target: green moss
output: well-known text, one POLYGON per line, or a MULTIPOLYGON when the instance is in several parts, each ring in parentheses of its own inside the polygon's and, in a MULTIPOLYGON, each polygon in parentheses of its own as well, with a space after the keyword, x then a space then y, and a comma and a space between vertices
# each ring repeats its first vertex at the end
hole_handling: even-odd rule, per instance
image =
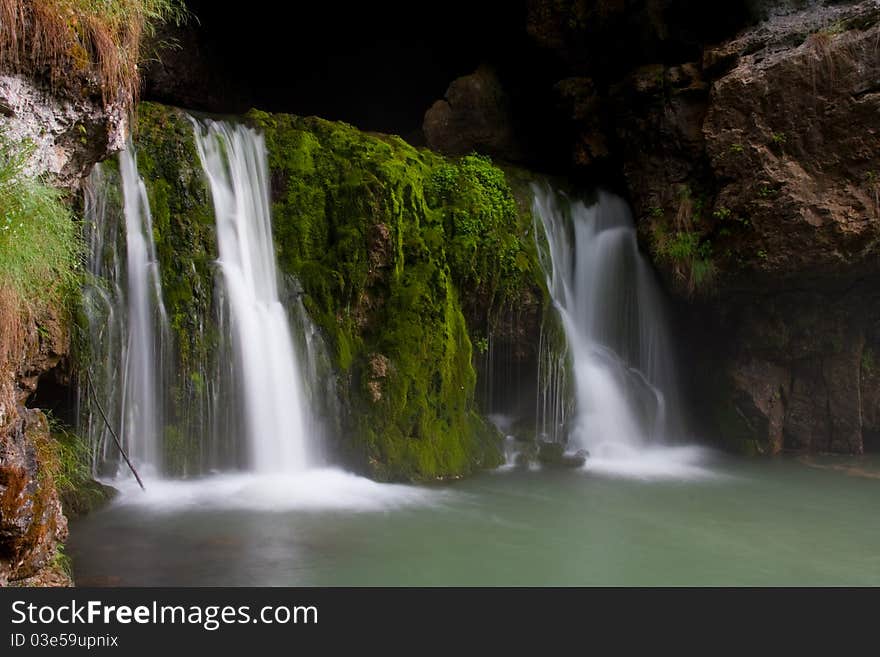
MULTIPOLYGON (((157 255, 161 263, 164 299, 171 326, 180 338, 181 357, 184 362, 196 362, 205 355, 206 347, 189 339, 198 333, 198 321, 210 306, 212 290, 212 264, 216 257, 216 244, 212 207, 199 165, 191 124, 183 114, 151 103, 142 103, 139 107, 137 145, 138 168, 141 176, 149 182, 147 187, 150 204, 157 255)), ((186 367, 188 378, 193 370, 186 367)))
MULTIPOLYGON (((280 270, 301 283, 303 304, 324 335, 338 378, 338 393, 346 412, 339 446, 345 455, 379 479, 396 480, 455 477, 501 462, 500 437, 476 411, 472 336, 485 337, 496 316, 542 282, 532 237, 526 173, 500 169, 487 158, 471 155, 454 161, 411 146, 397 137, 365 134, 344 123, 253 111, 245 118, 265 135, 271 174, 274 234, 280 270)), ((198 449, 184 415, 204 391, 204 363, 212 360, 218 337, 204 328, 212 323, 212 263, 216 255, 213 214, 188 118, 177 110, 144 102, 140 107, 136 142, 140 173, 147 182, 167 309, 178 350, 180 377, 171 393, 180 411, 165 426, 166 461, 174 471, 184 471, 198 449)))
POLYGON ((191 409, 200 407, 205 396, 204 369, 214 362, 218 337, 215 327, 213 268, 217 252, 213 208, 201 169, 191 122, 182 111, 151 103, 140 103, 136 131, 136 150, 139 172, 145 181, 150 204, 157 256, 160 263, 164 302, 176 352, 168 356, 176 361, 177 378, 167 392, 172 412, 166 420, 164 463, 169 471, 179 474, 187 471, 199 462, 199 442, 183 438, 198 435, 200 418, 191 416, 191 409))
POLYGON ((508 175, 487 158, 475 154, 454 161, 412 147, 396 137, 364 134, 344 123, 251 111, 247 118, 265 134, 272 176, 274 230, 281 269, 298 277, 304 287, 304 303, 325 334, 341 376, 341 395, 351 411, 350 448, 381 479, 425 479, 456 476, 500 462, 498 434, 477 414, 474 394, 476 375, 472 364, 473 348, 468 326, 481 338, 494 315, 515 302, 523 288, 534 285, 540 271, 528 233, 531 221, 508 181, 508 175))

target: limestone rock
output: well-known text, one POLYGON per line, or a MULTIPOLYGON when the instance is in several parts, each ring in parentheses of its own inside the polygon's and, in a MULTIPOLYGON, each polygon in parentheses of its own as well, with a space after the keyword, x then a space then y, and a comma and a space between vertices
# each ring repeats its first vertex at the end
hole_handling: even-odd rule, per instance
POLYGON ((54 183, 64 187, 76 187, 94 163, 123 148, 128 132, 127 107, 117 103, 105 105, 99 96, 77 96, 71 91, 54 90, 41 80, 28 76, 0 72, 0 130, 5 140, 15 145, 33 144, 33 151, 29 159, 28 173, 50 176, 54 183))

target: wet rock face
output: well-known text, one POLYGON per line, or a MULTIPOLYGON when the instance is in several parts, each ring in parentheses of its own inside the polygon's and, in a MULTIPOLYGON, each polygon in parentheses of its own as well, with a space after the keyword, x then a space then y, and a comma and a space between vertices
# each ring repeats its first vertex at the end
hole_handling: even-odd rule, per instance
POLYGON ((40 376, 56 368, 69 351, 69 336, 64 326, 54 314, 46 310, 30 313, 26 321, 15 322, 8 317, 21 317, 21 310, 6 304, 1 308, 8 318, 3 328, 15 339, 6 343, 0 354, 0 396, 5 402, 3 412, 0 416, 0 585, 48 585, 59 586, 70 585, 70 578, 60 566, 56 549, 67 538, 67 522, 52 476, 58 465, 46 416, 40 410, 25 408, 25 402, 35 389, 40 376))
MULTIPOLYGON (((880 235, 880 133, 876 122, 880 108, 880 5, 872 1, 850 9, 842 8, 818 24, 781 20, 778 30, 795 29, 797 38, 812 27, 799 46, 787 47, 769 39, 763 51, 741 56, 733 68, 713 83, 710 103, 703 126, 709 165, 718 185, 715 208, 725 208, 735 215, 749 218, 753 230, 732 246, 740 266, 724 263, 733 280, 739 271, 747 268, 793 282, 807 275, 850 279, 859 273, 878 271, 874 243, 880 235)), ((739 48, 753 48, 747 37, 735 42, 739 48)), ((778 40, 792 33, 770 32, 778 40)))
POLYGON ((692 347, 692 384, 702 407, 712 409, 705 430, 723 434, 726 444, 747 443, 766 453, 789 449, 859 453, 878 431, 878 377, 872 365, 877 344, 880 220, 880 8, 879 2, 753 1, 710 7, 719 14, 718 28, 699 29, 693 16, 680 14, 689 3, 676 1, 550 2, 532 1, 529 30, 538 41, 559 53, 573 75, 556 86, 574 100, 570 117, 579 135, 574 145, 575 165, 603 164, 602 157, 578 157, 585 144, 606 142, 609 155, 603 166, 619 167, 638 221, 640 238, 670 290, 678 297, 680 333, 692 347), (627 33, 639 46, 611 61, 600 45, 627 33), (695 262, 711 275, 693 277, 695 262), (648 24, 657 28, 648 36, 642 28, 648 24))
POLYGON ((72 90, 50 89, 47 83, 30 76, 0 72, 0 128, 5 139, 13 144, 31 143, 34 149, 30 159, 29 173, 48 175, 53 182, 63 187, 74 187, 88 172, 94 163, 123 147, 127 132, 127 107, 114 103, 105 106, 99 95, 77 94, 72 90))
MULTIPOLYGON (((726 356, 718 366, 730 383, 709 406, 732 406, 731 421, 719 423, 723 437, 752 435, 761 450, 774 453, 784 449, 862 453, 865 433, 876 432, 876 383, 862 371, 874 348, 868 327, 874 325, 879 300, 873 290, 880 275, 878 266, 880 138, 876 120, 880 109, 880 5, 870 2, 780 16, 705 54, 700 75, 712 81, 709 90, 694 93, 690 114, 682 111, 682 93, 666 91, 649 110, 620 131, 641 152, 663 154, 627 158, 625 172, 650 249, 657 207, 666 216, 681 216, 680 190, 687 189, 703 206, 701 225, 693 224, 710 252, 716 278, 705 291, 711 300, 690 322, 698 326, 710 316, 719 320, 726 356), (660 142, 647 148, 638 123, 658 128, 647 132, 660 142)), ((659 264, 674 290, 686 291, 662 259, 659 264)))
MULTIPOLYGON (((222 113, 244 113, 254 105, 253 94, 249 87, 249 81, 229 72, 224 65, 223 57, 226 53, 205 41, 197 21, 190 21, 184 25, 167 24, 160 26, 155 35, 150 38, 146 48, 147 52, 156 53, 142 64, 142 98, 194 110, 222 113)), ((196 16, 201 15, 196 7, 196 16)))
MULTIPOLYGON (((704 407, 713 409, 712 426, 728 444, 736 444, 766 453, 777 453, 785 449, 820 452, 861 453, 865 448, 865 438, 880 430, 880 379, 874 357, 879 345, 875 328, 880 320, 880 300, 875 279, 856 284, 849 291, 793 291, 776 293, 748 304, 742 302, 711 310, 720 319, 713 331, 716 337, 696 348, 710 376, 724 381, 702 400, 704 407)), ((709 391, 714 385, 705 377, 698 377, 700 387, 709 391)))
POLYGON ((37 445, 42 441, 51 440, 45 415, 35 410, 24 410, 0 444, 0 585, 33 585, 37 584, 70 585, 70 579, 58 566, 55 559, 58 544, 67 538, 67 520, 63 513, 57 490, 48 478, 46 471, 47 464, 42 461, 37 445))

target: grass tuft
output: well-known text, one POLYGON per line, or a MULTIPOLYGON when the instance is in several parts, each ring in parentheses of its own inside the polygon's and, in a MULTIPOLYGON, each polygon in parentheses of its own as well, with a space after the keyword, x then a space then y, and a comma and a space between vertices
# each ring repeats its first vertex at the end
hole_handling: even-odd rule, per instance
POLYGON ((142 40, 154 33, 157 26, 164 23, 182 24, 188 16, 183 0, 0 0, 0 63, 17 71, 32 67, 47 72, 53 86, 59 87, 70 82, 72 72, 97 77, 105 104, 117 102, 132 104, 138 97, 139 85, 138 66, 142 40))
POLYGON ((61 192, 27 173, 25 167, 30 149, 21 145, 12 145, 0 136, 0 280, 23 299, 62 307, 78 287, 82 253, 82 241, 61 192))

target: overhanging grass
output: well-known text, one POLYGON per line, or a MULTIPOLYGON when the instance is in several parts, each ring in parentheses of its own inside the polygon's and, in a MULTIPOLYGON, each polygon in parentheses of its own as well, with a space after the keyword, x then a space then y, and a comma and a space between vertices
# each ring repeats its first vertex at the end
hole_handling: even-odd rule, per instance
POLYGON ((97 74, 105 102, 131 102, 138 97, 139 80, 137 67, 143 38, 154 33, 156 26, 165 22, 182 23, 188 14, 182 0, 0 0, 0 63, 15 70, 31 67, 47 69, 53 85, 60 85, 70 80, 72 73, 97 74))

